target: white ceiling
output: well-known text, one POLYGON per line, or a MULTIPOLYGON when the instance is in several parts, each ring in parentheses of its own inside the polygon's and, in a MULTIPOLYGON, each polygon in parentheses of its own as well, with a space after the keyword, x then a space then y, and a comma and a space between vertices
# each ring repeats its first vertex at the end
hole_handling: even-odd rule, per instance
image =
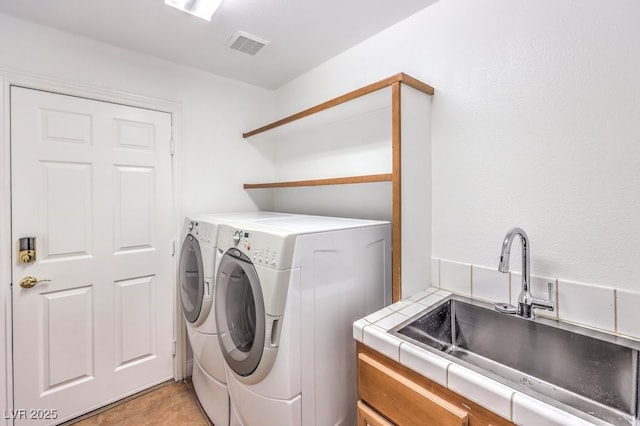
POLYGON ((145 53, 269 89, 274 89, 408 16, 432 4, 438 0, 225 0, 210 22, 198 18, 164 5, 164 0, 0 0, 0 12, 81 35, 125 48, 145 53), (243 31, 271 42, 256 55, 252 56, 230 49, 224 45, 238 31, 243 31))

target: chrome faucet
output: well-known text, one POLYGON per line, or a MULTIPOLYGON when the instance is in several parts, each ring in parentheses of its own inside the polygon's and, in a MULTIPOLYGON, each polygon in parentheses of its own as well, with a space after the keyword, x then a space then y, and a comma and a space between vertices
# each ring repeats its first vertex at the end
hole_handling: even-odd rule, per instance
POLYGON ((517 315, 524 318, 534 318, 534 313, 533 308, 545 309, 551 311, 555 310, 555 304, 552 298, 552 283, 549 283, 548 294, 549 299, 542 299, 534 297, 530 291, 530 245, 528 237, 525 231, 517 226, 508 231, 503 241, 498 271, 505 273, 509 272, 510 251, 512 243, 515 237, 519 236, 521 240, 522 250, 522 288, 518 298, 517 315))

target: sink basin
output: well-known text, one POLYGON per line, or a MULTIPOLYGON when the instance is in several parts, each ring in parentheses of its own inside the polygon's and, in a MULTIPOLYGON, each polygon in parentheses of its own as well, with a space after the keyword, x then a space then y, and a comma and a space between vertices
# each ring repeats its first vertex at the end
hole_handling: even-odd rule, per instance
POLYGON ((585 413, 615 425, 638 425, 639 364, 640 342, 581 327, 542 318, 530 320, 495 311, 492 305, 458 296, 451 296, 389 331, 405 340, 416 344, 529 395, 582 417, 585 413))

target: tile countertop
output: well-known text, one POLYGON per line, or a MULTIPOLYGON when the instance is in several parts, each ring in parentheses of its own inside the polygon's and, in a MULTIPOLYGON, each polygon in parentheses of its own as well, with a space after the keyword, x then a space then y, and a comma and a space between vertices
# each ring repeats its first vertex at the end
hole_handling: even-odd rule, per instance
POLYGON ((353 326, 353 337, 357 340, 380 353, 490 410, 503 417, 519 425, 551 426, 608 425, 596 417, 589 421, 578 417, 515 390, 505 385, 399 338, 387 331, 452 294, 447 291, 435 288, 428 288, 407 299, 399 301, 355 322, 353 326))

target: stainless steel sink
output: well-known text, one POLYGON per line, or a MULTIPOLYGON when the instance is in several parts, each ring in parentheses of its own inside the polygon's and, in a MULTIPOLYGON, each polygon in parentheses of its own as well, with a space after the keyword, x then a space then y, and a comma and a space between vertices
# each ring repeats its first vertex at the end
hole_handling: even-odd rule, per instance
POLYGON ((640 425, 638 414, 639 396, 639 364, 640 342, 543 318, 529 320, 496 311, 488 304, 457 296, 451 296, 391 330, 396 335, 503 383, 513 388, 580 416, 585 413, 615 425, 640 425))

